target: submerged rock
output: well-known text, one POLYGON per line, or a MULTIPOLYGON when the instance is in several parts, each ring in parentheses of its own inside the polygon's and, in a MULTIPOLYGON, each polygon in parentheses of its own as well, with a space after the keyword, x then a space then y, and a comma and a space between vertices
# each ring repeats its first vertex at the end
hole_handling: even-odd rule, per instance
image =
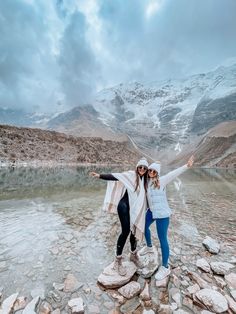
POLYGON ((98 282, 106 288, 118 288, 128 283, 135 273, 137 269, 137 267, 131 262, 127 261, 123 263, 123 265, 126 269, 127 272, 125 276, 120 276, 113 268, 113 263, 112 263, 104 269, 102 273, 100 274, 98 278, 98 282))
POLYGON ((195 296, 207 309, 216 313, 222 313, 228 310, 228 303, 225 297, 220 293, 214 290, 210 289, 203 289, 199 291, 198 291, 195 296))
POLYGON ((212 238, 208 236, 203 240, 203 242, 202 243, 210 253, 214 254, 218 254, 220 250, 220 246, 218 242, 212 238))

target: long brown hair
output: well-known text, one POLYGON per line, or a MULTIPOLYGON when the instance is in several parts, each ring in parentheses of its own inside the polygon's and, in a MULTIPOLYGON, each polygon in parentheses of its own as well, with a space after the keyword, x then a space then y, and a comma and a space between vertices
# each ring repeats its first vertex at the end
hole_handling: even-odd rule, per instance
MULTIPOLYGON (((135 193, 139 187, 139 178, 140 176, 138 172, 137 167, 135 171, 136 175, 136 182, 135 193)), ((143 177, 144 179, 144 187, 146 192, 147 190, 147 170, 145 173, 141 178, 143 177)))

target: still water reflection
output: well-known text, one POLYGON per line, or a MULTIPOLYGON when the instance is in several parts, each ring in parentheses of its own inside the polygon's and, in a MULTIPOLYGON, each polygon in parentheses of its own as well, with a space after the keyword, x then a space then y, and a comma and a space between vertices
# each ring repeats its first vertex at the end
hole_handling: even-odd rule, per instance
MULTIPOLYGON (((28 168, 10 169, 0 169, 0 280, 7 294, 19 291, 27 294, 32 288, 41 287, 47 290, 51 287, 53 282, 62 282, 66 275, 71 272, 77 276, 81 282, 95 282, 100 271, 113 259, 114 247, 119 229, 119 225, 116 215, 111 216, 101 210, 106 185, 104 181, 91 178, 87 175, 92 169, 100 172, 121 171, 121 169, 95 169, 82 167, 77 168, 32 169, 28 168)), ((172 247, 180 246, 184 249, 183 244, 191 242, 201 246, 202 237, 209 235, 223 241, 229 247, 235 249, 236 203, 236 172, 223 170, 192 169, 184 174, 168 187, 168 197, 174 210, 169 236, 172 247)))

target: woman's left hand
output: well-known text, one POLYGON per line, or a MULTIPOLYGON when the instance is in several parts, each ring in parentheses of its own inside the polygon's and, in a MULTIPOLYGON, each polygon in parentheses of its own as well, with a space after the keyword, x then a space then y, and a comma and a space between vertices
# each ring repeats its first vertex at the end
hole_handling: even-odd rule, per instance
POLYGON ((187 165, 189 168, 192 167, 192 166, 194 162, 194 155, 192 155, 189 159, 187 163, 187 165))

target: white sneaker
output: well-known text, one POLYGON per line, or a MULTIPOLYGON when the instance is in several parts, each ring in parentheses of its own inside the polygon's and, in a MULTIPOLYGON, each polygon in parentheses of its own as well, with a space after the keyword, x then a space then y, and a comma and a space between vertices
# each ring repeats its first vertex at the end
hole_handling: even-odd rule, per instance
POLYGON ((145 247, 139 251, 139 255, 141 256, 145 255, 149 253, 150 255, 150 253, 154 253, 153 247, 149 247, 147 246, 145 247))
POLYGON ((168 275, 169 277, 170 271, 170 267, 167 268, 163 266, 161 266, 155 276, 155 279, 159 281, 160 281, 167 277, 168 275))

